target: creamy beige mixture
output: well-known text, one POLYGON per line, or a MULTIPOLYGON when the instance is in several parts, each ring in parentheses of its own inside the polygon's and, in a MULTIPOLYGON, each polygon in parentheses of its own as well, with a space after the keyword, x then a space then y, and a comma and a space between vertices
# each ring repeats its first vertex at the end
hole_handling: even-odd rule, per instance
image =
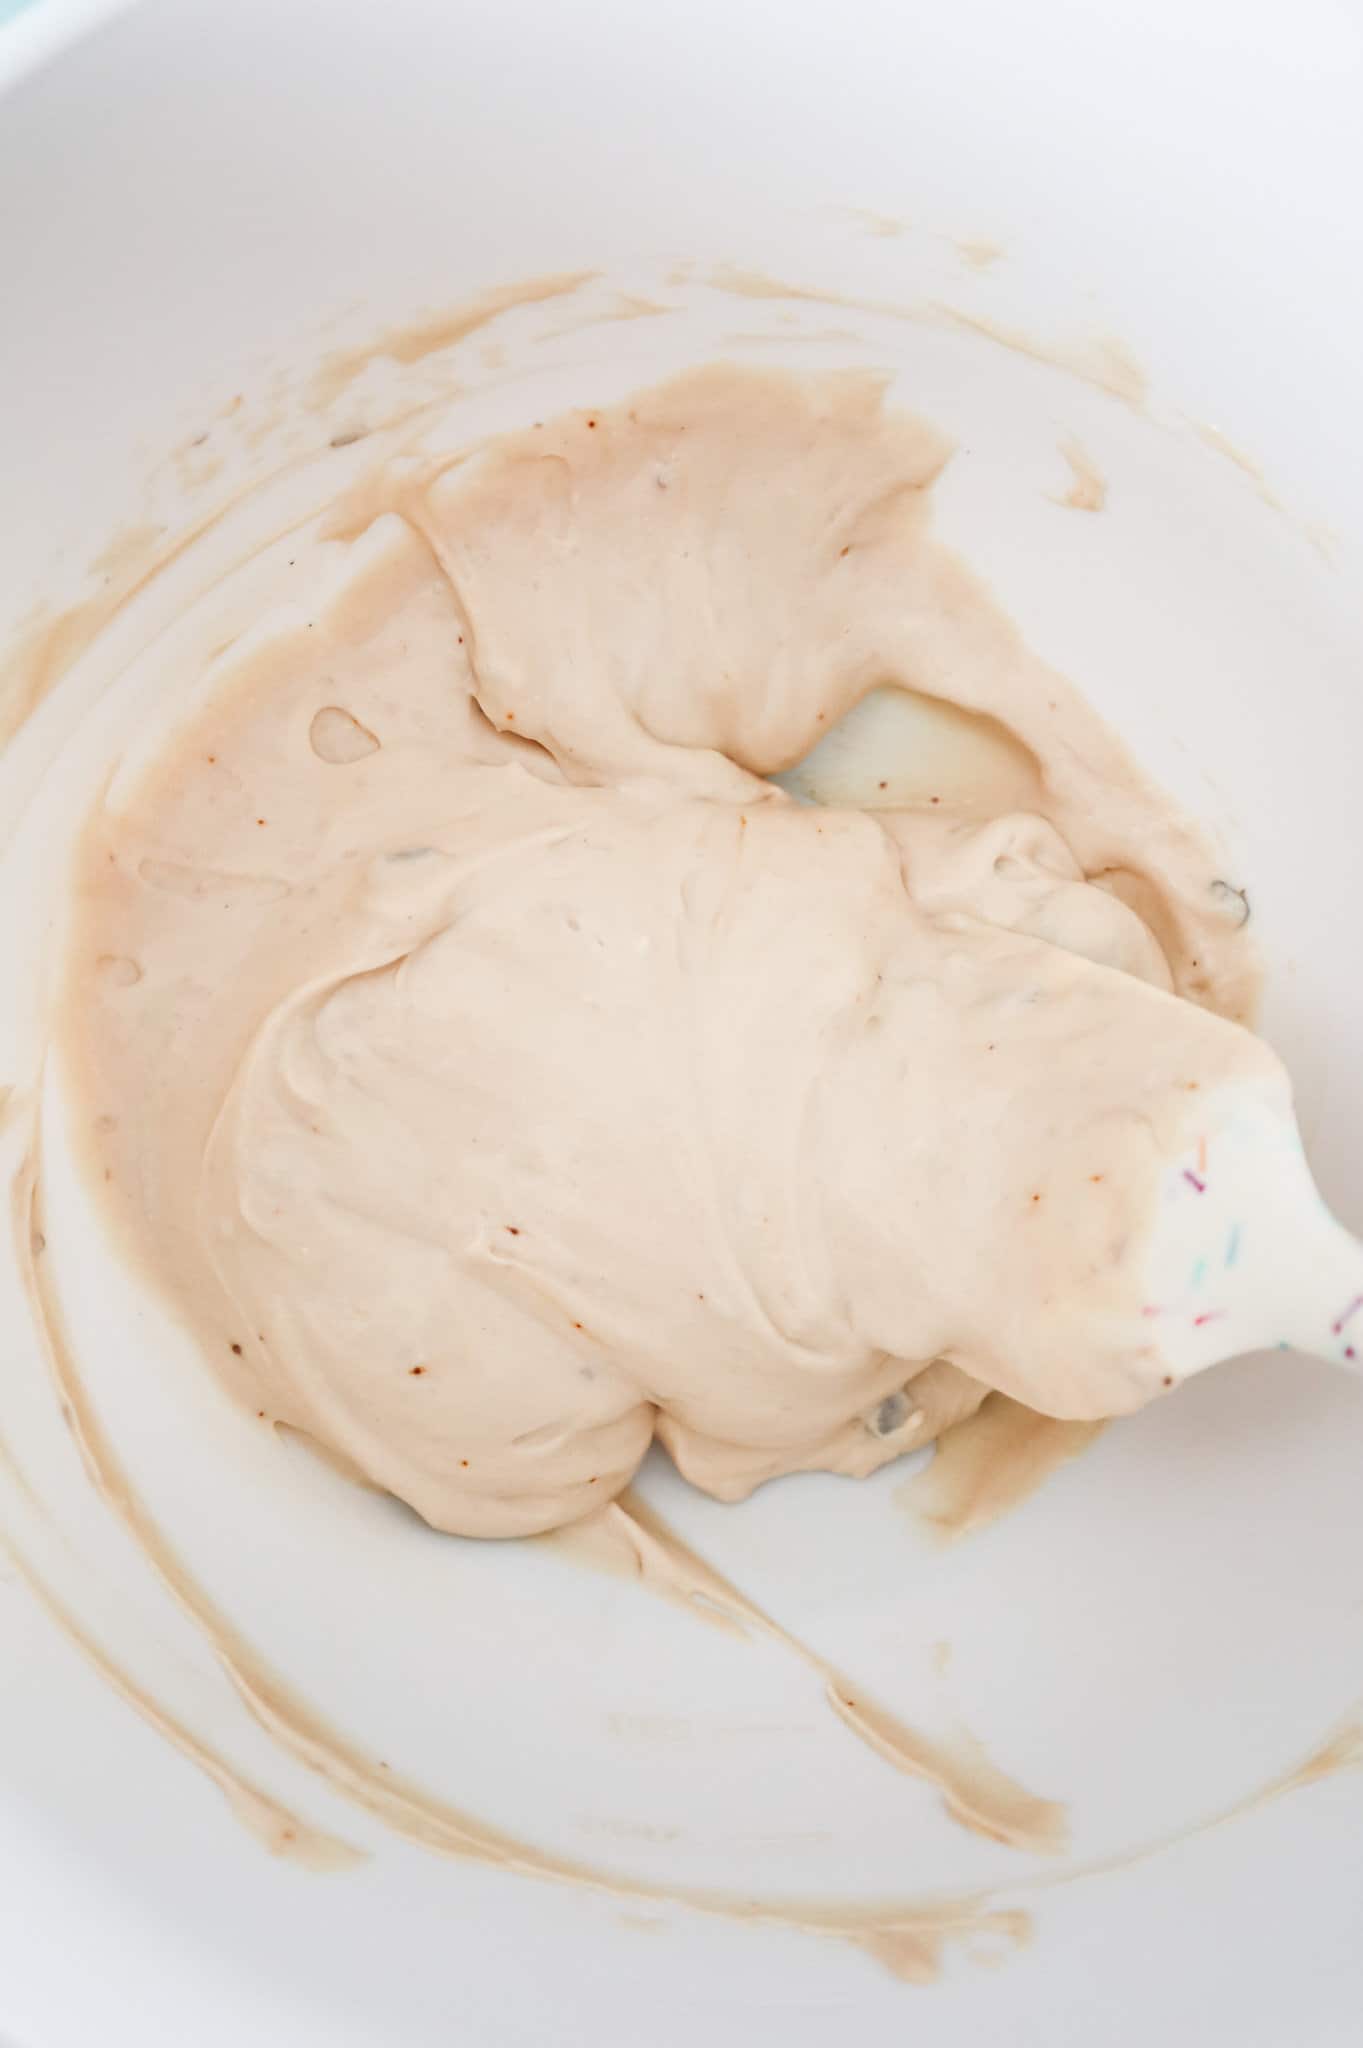
POLYGON ((1245 1028, 1255 977, 1235 897, 1207 845, 929 533, 929 488, 949 453, 932 429, 884 411, 875 379, 713 370, 683 377, 616 410, 570 415, 438 464, 381 469, 338 510, 328 586, 258 625, 220 658, 215 687, 93 817, 81 850, 63 1037, 103 1187, 123 1226, 241 1396, 450 1531, 511 1536, 575 1520, 624 1488, 656 1432, 690 1480, 725 1499, 796 1468, 865 1473, 975 1409, 990 1387, 1055 1417, 1095 1418, 1136 1408, 1164 1384, 1140 1314, 1140 1266, 1160 1166, 1195 1135, 1199 1092, 1237 1077, 1281 1087, 1277 1061, 1245 1028), (1002 767, 973 790, 875 813, 804 806, 764 779, 798 761, 858 700, 887 683, 942 699, 981 719, 1002 767))

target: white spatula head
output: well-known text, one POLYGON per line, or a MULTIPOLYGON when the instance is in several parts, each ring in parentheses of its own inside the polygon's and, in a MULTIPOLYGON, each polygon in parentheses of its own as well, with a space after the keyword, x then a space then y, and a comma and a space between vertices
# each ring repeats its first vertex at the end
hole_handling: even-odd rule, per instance
POLYGON ((1170 1163, 1163 1177, 1147 1266, 1147 1297, 1140 1309, 1176 1382, 1227 1358, 1269 1348, 1295 1348, 1347 1366, 1363 1366, 1363 1246, 1332 1216, 1315 1186, 1295 1123, 1280 1107, 1245 1087, 1231 1085, 1208 1098, 1204 1135, 1170 1163))

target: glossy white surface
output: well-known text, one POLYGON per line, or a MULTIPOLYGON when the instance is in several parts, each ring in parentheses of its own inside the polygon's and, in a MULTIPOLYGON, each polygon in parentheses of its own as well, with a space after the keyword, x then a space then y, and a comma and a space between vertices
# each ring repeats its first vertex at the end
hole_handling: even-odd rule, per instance
MULTIPOLYGON (((129 12, 0 99, 6 623, 41 592, 79 588, 82 565, 136 509, 149 463, 221 401, 336 343, 503 279, 583 266, 654 289, 675 262, 731 262, 874 302, 938 301, 1061 344, 1115 332, 1151 372, 1150 418, 978 333, 690 290, 678 319, 583 330, 478 416, 603 396, 724 345, 806 361, 882 360, 914 403, 962 441, 939 498, 940 525, 990 577, 1036 647, 1082 684, 1173 787, 1224 828, 1275 968, 1267 1025, 1297 1074, 1312 1165, 1340 1216, 1362 1223, 1356 926, 1360 510, 1359 24, 1337 6, 1012 6, 596 5, 217 6, 186 0, 129 12), (1100 516, 1065 509, 1062 439, 1076 435, 1110 483, 1100 516), (1282 511, 1188 424, 1213 423, 1262 464, 1282 511), (962 260, 953 236, 1005 245, 984 271, 962 260), (910 232, 877 236, 846 207, 909 219, 910 232)), ((957 1957, 943 1986, 914 1992, 841 1947, 669 1913, 646 1931, 610 1903, 444 1862, 394 1840, 275 1753, 87 1489, 3 1277, 0 1419, 53 1512, 2 1511, 85 1621, 184 1717, 313 1819, 375 1851, 361 1872, 321 1879, 268 1859, 204 1782, 113 1696, 12 1581, 0 1582, 0 2034, 18 2043, 481 2043, 888 2039, 920 2029, 932 2042, 1333 2044, 1354 2039, 1363 1987, 1363 1781, 1341 1776, 1130 1870, 1037 1896, 1035 1944, 993 1973, 957 1957)), ((231 1415, 187 1350, 93 1241, 65 1275, 97 1398, 150 1499, 203 1576, 269 1655, 355 1735, 490 1818, 636 1873, 849 1899, 1030 1876, 1026 1862, 961 1836, 924 1792, 850 1746, 796 1666, 541 1554, 440 1541, 231 1415)), ((960 1712, 1036 1791, 1071 1800, 1079 1862, 1145 1842, 1251 1792, 1308 1751, 1363 1689, 1363 1389, 1324 1366, 1269 1357, 1208 1377, 1107 1438, 1010 1523, 935 1556, 892 1499, 899 1482, 790 1481, 734 1511, 695 1499, 662 1467, 649 1482, 694 1542, 785 1622, 926 1723, 960 1712)), ((5 867, 3 942, 24 960, 64 812, 38 804, 5 867)), ((37 782, 41 730, 0 769, 6 804, 37 782)), ((0 1035, 9 1062, 23 991, 16 976, 0 1035)))

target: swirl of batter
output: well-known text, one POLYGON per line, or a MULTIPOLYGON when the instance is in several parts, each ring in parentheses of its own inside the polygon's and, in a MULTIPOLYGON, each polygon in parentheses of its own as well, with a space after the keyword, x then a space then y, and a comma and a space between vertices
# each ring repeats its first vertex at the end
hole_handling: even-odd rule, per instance
POLYGON ((1282 1068, 1245 1026, 1255 970, 1208 843, 1146 779, 1073 688, 1043 665, 929 528, 930 488, 949 452, 933 429, 886 411, 877 380, 713 368, 633 399, 494 440, 453 463, 376 472, 313 601, 266 617, 220 658, 206 690, 86 831, 68 989, 67 1049, 96 1128, 104 1191, 148 1263, 240 1396, 450 1531, 502 1537, 573 1521, 624 1488, 656 1433, 690 1481, 725 1499, 793 1469, 863 1473, 936 1435, 996 1387, 1049 1414, 1090 1418, 1134 1409, 1162 1387, 1138 1309, 1141 1261, 1160 1164, 1193 1134, 1199 1092, 1236 1078, 1287 1104, 1282 1068), (871 691, 891 685, 951 703, 1007 739, 1006 768, 966 794, 869 811, 803 805, 772 783, 871 691))

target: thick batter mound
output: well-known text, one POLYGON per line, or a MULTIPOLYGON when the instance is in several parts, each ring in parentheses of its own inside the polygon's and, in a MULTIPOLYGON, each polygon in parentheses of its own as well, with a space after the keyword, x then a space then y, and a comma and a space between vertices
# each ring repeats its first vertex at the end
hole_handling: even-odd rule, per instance
POLYGON ((445 1530, 509 1536, 572 1521, 621 1491, 657 1433, 688 1478, 725 1499, 796 1468, 862 1473, 933 1436, 996 1387, 1049 1414, 1091 1418, 1136 1408, 1162 1385, 1139 1312, 1141 1259, 1160 1166, 1193 1132, 1199 1091, 1240 1078, 1287 1102, 1279 1063, 1244 1027, 1254 970, 1212 851, 929 533, 929 491, 949 452, 932 429, 884 411, 875 379, 712 369, 683 377, 616 410, 575 414, 432 466, 392 465, 339 512, 326 585, 238 637, 136 775, 122 777, 84 836, 64 1038, 108 1200, 221 1369, 260 1413, 293 1426, 445 1530), (870 691, 893 684, 994 721, 996 770, 968 794, 875 813, 804 806, 770 784, 870 691))

